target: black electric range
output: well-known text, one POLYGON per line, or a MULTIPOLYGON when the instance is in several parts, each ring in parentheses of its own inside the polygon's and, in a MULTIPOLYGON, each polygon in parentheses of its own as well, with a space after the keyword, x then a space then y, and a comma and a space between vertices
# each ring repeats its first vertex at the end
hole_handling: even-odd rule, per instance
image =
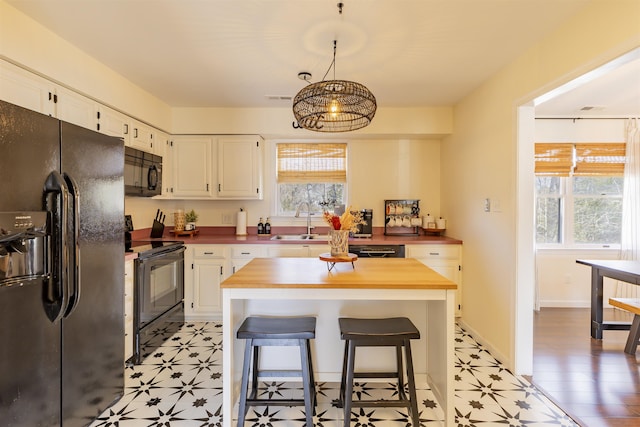
POLYGON ((183 241, 146 240, 133 240, 126 245, 125 252, 132 253, 138 253, 138 258, 145 258, 165 252, 173 251, 185 245, 183 241))

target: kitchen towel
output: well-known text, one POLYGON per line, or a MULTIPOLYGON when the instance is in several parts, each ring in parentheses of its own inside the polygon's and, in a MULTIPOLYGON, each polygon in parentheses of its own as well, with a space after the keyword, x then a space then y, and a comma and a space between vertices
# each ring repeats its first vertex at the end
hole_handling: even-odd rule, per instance
POLYGON ((247 217, 246 213, 247 212, 242 209, 237 213, 236 230, 236 235, 241 236, 246 236, 247 234, 247 217))

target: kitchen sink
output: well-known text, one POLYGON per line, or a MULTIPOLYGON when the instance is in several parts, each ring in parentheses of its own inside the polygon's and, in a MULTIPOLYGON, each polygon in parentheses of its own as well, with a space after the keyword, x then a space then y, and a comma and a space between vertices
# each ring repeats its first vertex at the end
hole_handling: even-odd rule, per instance
POLYGON ((294 241, 315 240, 328 240, 328 235, 312 234, 279 234, 274 236, 269 240, 285 240, 294 241))

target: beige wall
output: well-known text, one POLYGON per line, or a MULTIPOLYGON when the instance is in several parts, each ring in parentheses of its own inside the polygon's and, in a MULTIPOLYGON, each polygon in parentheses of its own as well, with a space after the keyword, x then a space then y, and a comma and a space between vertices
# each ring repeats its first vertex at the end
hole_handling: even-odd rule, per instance
MULTIPOLYGON (((440 140, 395 139, 360 139, 352 140, 344 139, 348 144, 348 169, 349 179, 348 194, 349 202, 354 209, 372 208, 374 212, 374 226, 383 226, 383 199, 404 198, 420 199, 423 214, 440 215, 440 140)), ((265 146, 264 201, 244 201, 162 200, 139 198, 126 198, 125 205, 126 213, 133 215, 134 227, 138 229, 150 227, 157 208, 162 209, 167 215, 167 224, 172 226, 173 220, 172 213, 179 209, 189 210, 193 208, 200 214, 199 224, 215 226, 224 225, 235 225, 235 213, 241 208, 246 209, 248 225, 256 226, 259 218, 270 216, 272 225, 306 225, 306 218, 278 218, 274 216, 275 208, 274 194, 275 188, 275 163, 274 156, 276 140, 267 140, 265 146), (233 224, 225 224, 222 218, 226 215, 230 216, 233 224)), ((314 218, 313 224, 324 225, 320 218, 314 218)))
MULTIPOLYGON (((291 108, 254 109, 204 108, 173 108, 172 133, 249 134, 260 134, 267 138, 328 138, 339 139, 344 138, 345 134, 326 134, 293 128, 294 117, 291 108)), ((453 107, 391 108, 379 108, 371 125, 357 131, 347 133, 350 139, 391 137, 396 138, 439 138, 452 132, 453 124, 453 107)))
MULTIPOLYGON (((464 238, 463 301, 463 320, 474 332, 491 345, 492 350, 512 367, 516 366, 516 334, 530 334, 530 330, 517 330, 518 314, 530 317, 530 313, 516 313, 515 300, 525 289, 517 289, 517 257, 533 257, 533 246, 521 250, 517 234, 518 197, 533 197, 533 188, 528 189, 529 194, 518 194, 516 190, 518 181, 517 106, 640 45, 640 3, 636 0, 602 1, 596 0, 559 29, 534 46, 460 102, 454 109, 454 134, 442 141, 441 201, 443 214, 449 218, 449 232, 464 238), (500 200, 501 212, 483 213, 481 201, 485 196, 500 200)), ((533 267, 527 274, 533 278, 533 267)))
POLYGON ((171 111, 169 106, 104 65, 4 2, 0 0, 0 57, 36 72, 60 84, 97 100, 104 104, 126 113, 131 116, 164 130, 168 130, 171 124, 171 111))

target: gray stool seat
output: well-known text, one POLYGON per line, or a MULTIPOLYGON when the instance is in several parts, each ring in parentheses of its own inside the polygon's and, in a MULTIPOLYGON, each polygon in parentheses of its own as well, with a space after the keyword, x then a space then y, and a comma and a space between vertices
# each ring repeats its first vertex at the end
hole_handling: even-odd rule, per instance
POLYGON ((339 324, 341 339, 345 340, 345 346, 339 399, 335 402, 337 406, 344 408, 344 426, 349 427, 351 419, 351 408, 356 407, 405 407, 409 409, 409 413, 414 427, 419 427, 419 416, 417 406, 414 372, 411 353, 410 339, 420 339, 420 334, 416 327, 408 318, 402 317, 396 318, 367 319, 357 318, 339 318, 339 324), (396 372, 354 372, 356 347, 384 347, 391 346, 396 347, 396 372), (398 380, 398 400, 359 400, 353 401, 353 382, 355 378, 393 378, 398 380), (405 395, 403 360, 402 349, 404 349, 405 355, 409 397, 405 395))
POLYGON ((248 407, 253 406, 305 406, 306 427, 312 427, 316 403, 314 378, 310 346, 310 340, 315 338, 316 319, 312 317, 247 317, 237 331, 237 339, 246 339, 238 414, 238 426, 243 427, 248 407), (273 399, 258 398, 258 377, 298 377, 302 378, 304 399, 273 399), (301 366, 301 370, 261 370, 259 366, 259 349, 265 346, 299 346, 301 366), (249 390, 249 375, 251 369, 251 389, 249 390))

